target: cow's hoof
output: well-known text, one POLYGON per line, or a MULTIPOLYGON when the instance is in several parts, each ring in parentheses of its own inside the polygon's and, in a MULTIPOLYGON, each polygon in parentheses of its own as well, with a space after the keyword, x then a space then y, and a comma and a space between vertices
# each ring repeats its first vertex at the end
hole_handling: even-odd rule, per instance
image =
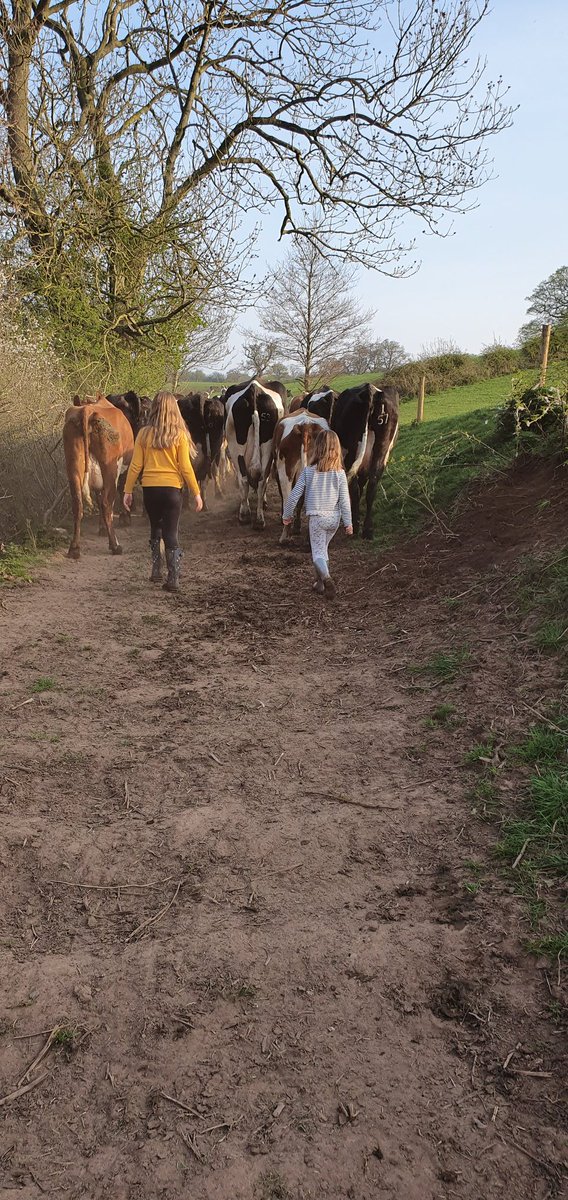
POLYGON ((117 544, 118 545, 109 547, 110 551, 113 555, 122 555, 123 549, 121 545, 117 544))
POLYGON ((263 531, 265 528, 265 524, 264 520, 259 520, 261 519, 256 518, 253 523, 253 529, 257 531, 263 531))
POLYGON ((250 524, 251 520, 251 516, 249 512, 244 513, 239 512, 238 519, 240 524, 245 525, 250 524))
POLYGON ((80 559, 81 555, 80 549, 77 547, 70 547, 67 553, 67 557, 71 559, 76 561, 80 559))
POLYGON ((373 529, 363 528, 362 534, 362 538, 366 540, 373 540, 373 529))

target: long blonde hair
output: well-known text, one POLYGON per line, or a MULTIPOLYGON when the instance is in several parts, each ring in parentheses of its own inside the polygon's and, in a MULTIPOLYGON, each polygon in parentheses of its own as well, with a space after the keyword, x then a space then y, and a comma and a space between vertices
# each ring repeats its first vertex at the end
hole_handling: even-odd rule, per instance
POLYGON ((321 430, 315 440, 310 458, 310 465, 315 465, 318 471, 342 470, 343 466, 341 445, 337 434, 330 430, 321 430))
POLYGON ((150 437, 153 448, 158 449, 168 449, 177 441, 181 434, 185 434, 188 440, 191 452, 194 448, 184 420, 180 411, 176 397, 171 393, 162 390, 156 394, 152 403, 149 420, 145 432, 145 444, 148 444, 150 437))

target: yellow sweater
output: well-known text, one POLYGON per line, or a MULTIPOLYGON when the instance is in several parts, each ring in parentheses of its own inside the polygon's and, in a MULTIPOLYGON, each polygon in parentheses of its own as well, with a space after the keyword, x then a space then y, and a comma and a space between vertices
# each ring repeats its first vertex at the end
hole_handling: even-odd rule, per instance
POLYGON ((188 437, 183 431, 168 449, 158 449, 153 447, 153 431, 146 426, 137 435, 125 483, 125 493, 131 493, 141 472, 142 474, 142 485, 146 487, 172 487, 181 489, 184 481, 194 496, 199 495, 199 486, 191 463, 188 437))

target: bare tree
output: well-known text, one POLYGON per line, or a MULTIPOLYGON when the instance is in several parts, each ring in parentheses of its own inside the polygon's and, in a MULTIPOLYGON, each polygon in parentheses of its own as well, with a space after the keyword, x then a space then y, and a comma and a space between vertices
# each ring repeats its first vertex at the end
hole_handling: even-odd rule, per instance
POLYGON ((372 313, 362 311, 353 295, 354 272, 348 267, 323 258, 316 244, 297 237, 281 266, 271 274, 264 290, 265 298, 258 310, 265 336, 276 341, 282 354, 300 365, 304 387, 308 388, 332 361, 342 357, 357 329, 366 331, 372 313))
POLYGON ((442 6, 419 0, 301 0, 104 0, 100 7, 85 0, 0 0, 0 102, 4 111, 0 200, 5 229, 25 286, 61 332, 70 326, 80 352, 122 344, 133 350, 142 342, 180 341, 222 286, 236 304, 242 261, 235 254, 241 213, 278 204, 284 232, 381 270, 399 271, 403 246, 397 231, 398 219, 412 214, 434 231, 487 178, 487 138, 510 123, 501 83, 484 85, 484 63, 470 59, 470 45, 490 0, 449 0, 442 6))
POLYGON ((351 348, 348 359, 348 368, 352 373, 360 374, 383 370, 389 371, 408 361, 408 356, 403 346, 396 341, 389 339, 385 339, 372 342, 358 342, 351 348))
POLYGON ((278 341, 273 338, 259 338, 253 334, 249 333, 249 339, 244 344, 244 358, 243 365, 246 372, 251 373, 256 377, 261 377, 271 370, 274 364, 275 358, 279 351, 278 341))

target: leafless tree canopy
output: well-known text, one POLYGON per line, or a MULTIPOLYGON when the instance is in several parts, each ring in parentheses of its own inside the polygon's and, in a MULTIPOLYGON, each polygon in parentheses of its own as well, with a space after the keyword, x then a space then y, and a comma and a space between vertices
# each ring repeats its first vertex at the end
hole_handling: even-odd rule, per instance
POLYGON ((351 348, 346 358, 345 369, 355 374, 367 373, 377 371, 390 371, 408 361, 408 356, 403 346, 395 340, 389 339, 384 339, 366 342, 356 342, 351 348))
POLYGON ((247 374, 253 374, 256 378, 261 377, 272 371, 274 366, 276 357, 279 351, 278 341, 274 338, 259 338, 249 331, 243 347, 244 352, 243 367, 247 374))
POLYGON ((307 389, 320 377, 334 371, 357 332, 365 334, 372 313, 361 310, 353 293, 354 273, 348 266, 334 263, 322 256, 315 242, 296 237, 292 247, 281 267, 273 272, 267 284, 264 303, 258 309, 267 341, 274 340, 280 354, 300 365, 304 385, 307 389))
POLYGON ((53 312, 69 310, 79 324, 99 320, 101 336, 111 333, 128 341, 155 334, 208 303, 219 304, 221 287, 234 298, 242 264, 237 251, 240 215, 276 203, 281 211, 281 230, 379 268, 397 270, 401 252, 396 225, 401 214, 411 213, 433 229, 487 174, 486 139, 509 123, 500 83, 484 85, 483 64, 469 57, 471 40, 486 12, 488 0, 449 0, 442 8, 427 0, 207 0, 106 0, 99 6, 79 0, 0 0, 3 80, 0 95, 5 117, 0 199, 15 261, 26 271, 29 289, 41 292, 53 312))

